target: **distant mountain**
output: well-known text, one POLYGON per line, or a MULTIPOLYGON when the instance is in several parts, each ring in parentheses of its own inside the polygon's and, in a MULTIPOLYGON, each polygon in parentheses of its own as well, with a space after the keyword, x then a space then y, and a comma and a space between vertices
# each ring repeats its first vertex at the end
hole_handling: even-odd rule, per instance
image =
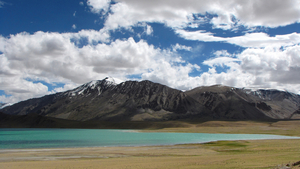
POLYGON ((283 119, 300 119, 300 96, 289 92, 274 90, 258 90, 254 91, 250 90, 217 85, 208 87, 199 87, 189 91, 184 92, 156 83, 149 81, 126 81, 117 85, 112 78, 105 78, 104 80, 92 81, 72 90, 45 96, 40 98, 29 99, 10 106, 4 107, 0 112, 12 115, 23 115, 34 114, 44 117, 78 121, 161 121, 187 119, 192 120, 198 119, 205 120, 260 120, 283 119))
POLYGON ((258 90, 254 91, 247 89, 242 89, 219 85, 207 87, 199 87, 192 90, 186 92, 186 94, 190 96, 202 104, 208 109, 212 111, 214 119, 224 118, 227 119, 259 119, 262 114, 267 117, 273 119, 299 119, 300 96, 295 94, 284 91, 272 90, 258 90))

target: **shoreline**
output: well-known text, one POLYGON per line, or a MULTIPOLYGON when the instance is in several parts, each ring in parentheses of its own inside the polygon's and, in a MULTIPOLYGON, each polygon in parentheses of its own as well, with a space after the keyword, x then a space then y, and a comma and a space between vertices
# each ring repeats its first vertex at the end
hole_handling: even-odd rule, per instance
MULTIPOLYGON (((202 144, 206 144, 214 142, 218 142, 229 141, 227 142, 234 141, 251 141, 270 140, 295 140, 300 139, 300 137, 292 136, 286 136, 289 138, 276 138, 258 139, 240 139, 234 140, 236 139, 230 140, 215 140, 204 142, 186 143, 170 144, 166 144, 148 145, 139 145, 135 146, 131 145, 125 146, 127 145, 121 146, 99 146, 73 147, 58 147, 32 148, 20 148, 4 149, 0 149, 0 153, 9 152, 20 152, 25 151, 23 152, 30 151, 49 151, 56 150, 75 149, 84 149, 103 148, 119 148, 117 147, 124 148, 122 147, 127 148, 133 147, 131 148, 140 147, 154 147, 171 146, 190 145, 202 144)), ((274 135, 274 136, 278 136, 277 135, 274 135)), ((281 136, 282 135, 278 135, 279 136, 281 136)))
POLYGON ((188 144, 176 145, 154 146, 122 147, 96 147, 74 148, 28 149, 0 150, 0 169, 10 169, 25 168, 23 169, 54 168, 110 168, 131 168, 166 168, 194 168, 215 168, 260 168, 258 167, 274 168, 278 165, 292 161, 299 161, 299 150, 300 144, 299 140, 291 139, 293 140, 254 140, 232 141, 220 141, 201 144, 188 144))
MULTIPOLYGON (((93 146, 73 147, 54 147, 28 148, 20 148, 4 149, 0 149, 0 153, 10 152, 35 151, 49 151, 56 150, 75 149, 84 149, 103 148, 119 148, 117 147, 124 148, 122 147, 127 148, 133 147, 131 148, 140 147, 154 147, 171 146, 190 145, 202 144, 206 144, 214 142, 218 142, 229 141, 227 142, 234 141, 252 141, 271 140, 295 140, 300 139, 300 135, 299 137, 295 136, 285 136, 288 138, 276 138, 256 139, 235 139, 229 140, 231 139, 225 140, 215 140, 202 142, 188 143, 168 144, 147 145, 135 145, 137 146, 131 145, 126 145, 122 146, 118 145, 114 146, 93 146)), ((286 137, 283 135, 273 135, 276 136, 281 136, 286 137)), ((204 133, 207 134, 209 133, 204 133)), ((272 135, 274 134, 269 134, 272 135)))

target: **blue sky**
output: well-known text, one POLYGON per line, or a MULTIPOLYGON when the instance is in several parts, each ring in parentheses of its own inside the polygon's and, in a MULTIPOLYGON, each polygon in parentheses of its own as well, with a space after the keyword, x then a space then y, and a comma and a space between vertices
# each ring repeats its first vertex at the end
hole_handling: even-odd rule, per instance
POLYGON ((154 0, 150 1, 132 0, 53 0, 49 1, 33 0, 0 0, 0 102, 7 103, 14 103, 22 100, 71 89, 77 86, 92 80, 100 80, 108 76, 114 77, 117 81, 134 80, 149 80, 182 90, 188 90, 195 87, 219 84, 236 87, 255 88, 270 88, 300 93, 300 0, 225 0, 154 0))

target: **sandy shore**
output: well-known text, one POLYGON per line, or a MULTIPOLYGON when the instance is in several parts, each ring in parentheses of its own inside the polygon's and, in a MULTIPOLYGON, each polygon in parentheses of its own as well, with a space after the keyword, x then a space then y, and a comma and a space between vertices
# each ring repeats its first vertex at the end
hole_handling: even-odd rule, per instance
POLYGON ((106 147, 84 148, 41 149, 5 150, 0 150, 0 169, 38 169, 42 168, 47 169, 60 169, 64 168, 85 169, 94 169, 103 168, 107 169, 134 168, 148 169, 161 168, 167 169, 168 168, 225 168, 274 168, 281 164, 285 164, 289 162, 299 161, 300 155, 300 140, 253 140, 251 141, 223 141, 204 144, 192 144, 184 145, 162 146, 132 147, 106 147))

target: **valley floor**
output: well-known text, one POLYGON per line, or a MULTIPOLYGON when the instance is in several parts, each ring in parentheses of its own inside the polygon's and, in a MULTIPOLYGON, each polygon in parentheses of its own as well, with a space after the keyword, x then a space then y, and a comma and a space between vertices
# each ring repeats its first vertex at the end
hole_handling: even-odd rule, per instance
MULTIPOLYGON (((238 141, 221 141, 202 144, 190 144, 184 145, 162 146, 132 147, 108 147, 86 148, 47 149, 5 150, 0 150, 0 169, 13 169, 22 168, 27 169, 43 168, 47 169, 63 168, 86 169, 98 168, 113 169, 128 168, 132 169, 139 168, 143 169, 166 168, 219 168, 281 168, 288 163, 293 163, 300 160, 300 140, 296 139, 292 140, 260 140, 238 141)), ((236 122, 213 121, 202 123, 188 123, 184 122, 186 127, 176 128, 169 128, 157 130, 145 130, 148 132, 154 131, 169 132, 192 132, 215 133, 253 133, 274 134, 294 136, 300 136, 300 121, 283 121, 271 123, 259 122, 246 122, 242 121, 236 122)))

